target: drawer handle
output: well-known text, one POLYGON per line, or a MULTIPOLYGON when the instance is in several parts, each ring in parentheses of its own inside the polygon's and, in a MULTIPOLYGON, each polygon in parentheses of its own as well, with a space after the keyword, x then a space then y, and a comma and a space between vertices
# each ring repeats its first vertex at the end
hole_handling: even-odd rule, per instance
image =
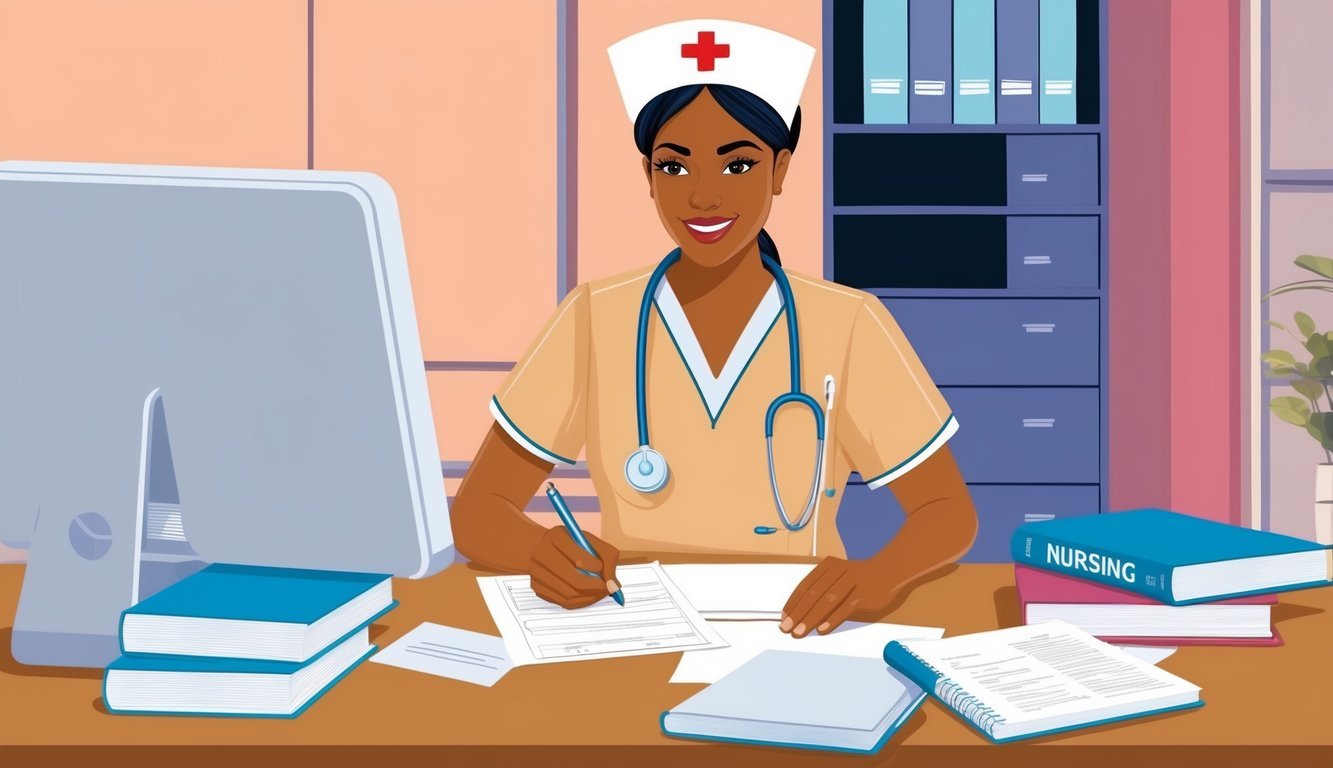
POLYGON ((1051 256, 1047 255, 1031 255, 1023 257, 1023 265, 1048 265, 1052 263, 1051 256))
POLYGON ((1054 323, 1024 323, 1023 327, 1026 333, 1054 333, 1056 327, 1054 323))
POLYGON ((1023 173, 1020 178, 1022 183, 1046 183, 1048 180, 1048 173, 1023 173))
POLYGON ((1023 518, 1025 523, 1037 522, 1042 521, 1051 520, 1055 518, 1055 514, 1024 513, 1023 518))
POLYGON ((1022 423, 1024 428, 1053 428, 1055 425, 1055 418, 1023 418, 1022 423))

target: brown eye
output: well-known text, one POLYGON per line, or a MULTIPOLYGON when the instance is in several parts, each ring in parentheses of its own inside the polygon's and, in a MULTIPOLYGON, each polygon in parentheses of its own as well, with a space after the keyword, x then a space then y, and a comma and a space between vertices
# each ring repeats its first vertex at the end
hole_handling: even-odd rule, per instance
POLYGON ((670 160, 665 160, 654 163, 654 166, 660 171, 668 175, 677 176, 688 175, 688 171, 681 163, 670 160))
POLYGON ((747 172, 757 164, 757 161, 746 159, 738 159, 730 162, 724 168, 723 173, 727 175, 739 175, 747 172))

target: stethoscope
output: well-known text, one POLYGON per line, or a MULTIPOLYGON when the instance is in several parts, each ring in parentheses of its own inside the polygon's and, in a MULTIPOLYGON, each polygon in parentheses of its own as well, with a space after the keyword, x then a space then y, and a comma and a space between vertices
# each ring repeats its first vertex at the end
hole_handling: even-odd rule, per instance
MULTIPOLYGON (((768 407, 765 418, 765 434, 770 486, 779 517, 785 529, 793 532, 801 530, 809 523, 818 501, 818 490, 824 479, 825 411, 816 400, 801 390, 801 366, 797 319, 791 287, 781 267, 766 255, 761 255, 763 265, 773 277, 781 295, 786 316, 789 347, 790 390, 774 399, 768 407), (776 414, 783 407, 793 402, 805 406, 814 415, 817 438, 815 472, 805 505, 798 520, 793 524, 779 494, 773 455, 773 431, 776 414)), ((641 303, 637 331, 636 354, 636 403, 639 446, 628 458, 625 465, 625 480, 638 492, 649 494, 662 490, 669 478, 669 469, 665 457, 650 446, 646 407, 646 354, 648 327, 653 300, 666 271, 682 257, 678 247, 658 265, 648 280, 641 303)), ((832 376, 825 378, 826 407, 831 411, 834 391, 832 376)), ((774 534, 778 529, 768 526, 755 526, 755 534, 774 534)))

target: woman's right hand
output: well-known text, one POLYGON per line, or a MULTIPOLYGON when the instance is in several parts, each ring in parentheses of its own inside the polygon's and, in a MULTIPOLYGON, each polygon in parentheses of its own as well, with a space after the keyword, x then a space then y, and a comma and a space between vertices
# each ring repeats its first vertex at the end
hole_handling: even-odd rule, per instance
POLYGON ((545 531, 531 557, 529 571, 533 591, 543 599, 568 609, 583 607, 595 603, 621 588, 615 578, 615 570, 620 552, 613 546, 585 532, 585 537, 600 557, 589 554, 575 543, 563 526, 556 526, 545 531), (598 574, 590 577, 584 570, 598 574))

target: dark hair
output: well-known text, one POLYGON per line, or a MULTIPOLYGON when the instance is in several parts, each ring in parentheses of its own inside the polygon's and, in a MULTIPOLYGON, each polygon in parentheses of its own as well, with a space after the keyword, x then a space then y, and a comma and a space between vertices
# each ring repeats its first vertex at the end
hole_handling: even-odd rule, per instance
MULTIPOLYGON (((734 86, 711 84, 682 86, 660 94, 652 99, 640 111, 634 124, 634 136, 637 148, 646 157, 651 155, 655 138, 665 124, 707 88, 719 105, 735 120, 765 143, 775 154, 783 149, 794 152, 799 138, 801 123, 801 111, 797 108, 790 129, 774 108, 762 99, 750 92, 734 86)), ((766 231, 761 229, 758 238, 759 251, 780 264, 778 249, 766 231)))

